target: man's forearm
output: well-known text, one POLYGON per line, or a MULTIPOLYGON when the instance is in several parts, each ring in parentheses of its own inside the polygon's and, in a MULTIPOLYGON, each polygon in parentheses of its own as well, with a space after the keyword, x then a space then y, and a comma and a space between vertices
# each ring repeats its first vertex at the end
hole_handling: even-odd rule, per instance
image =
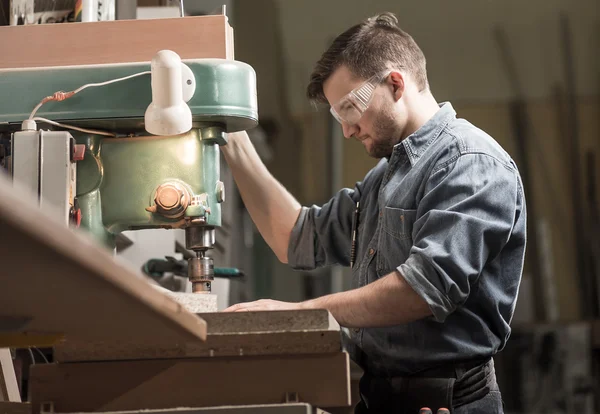
POLYGON ((287 263, 287 251, 291 232, 301 210, 301 206, 298 202, 270 173, 260 158, 245 132, 229 134, 229 141, 227 145, 222 147, 222 151, 231 170, 245 205, 262 236, 282 262, 287 263))
POLYGON ((320 308, 328 309, 341 326, 353 328, 372 327, 380 327, 408 323, 431 315, 431 310, 425 301, 416 293, 399 273, 395 271, 375 282, 360 288, 333 294, 307 301, 301 304, 303 308, 313 309, 320 308))

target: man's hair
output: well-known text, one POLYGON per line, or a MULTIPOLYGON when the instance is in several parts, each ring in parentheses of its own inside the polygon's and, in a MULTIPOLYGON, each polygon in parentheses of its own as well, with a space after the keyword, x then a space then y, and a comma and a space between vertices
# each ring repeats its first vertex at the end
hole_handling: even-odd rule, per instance
POLYGON ((307 96, 311 101, 320 102, 327 102, 323 90, 323 84, 338 67, 346 65, 354 76, 365 79, 392 68, 402 69, 408 73, 416 83, 420 91, 427 89, 428 85, 425 56, 412 37, 398 27, 398 20, 394 14, 387 12, 367 19, 344 32, 337 37, 316 64, 310 78, 310 82, 307 88, 307 96))

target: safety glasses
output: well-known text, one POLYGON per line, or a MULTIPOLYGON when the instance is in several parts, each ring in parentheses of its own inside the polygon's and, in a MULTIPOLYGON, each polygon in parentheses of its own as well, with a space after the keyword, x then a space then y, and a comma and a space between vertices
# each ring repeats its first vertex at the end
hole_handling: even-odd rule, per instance
POLYGON ((373 76, 339 100, 337 103, 331 106, 330 112, 339 123, 344 123, 348 125, 353 125, 357 123, 368 108, 372 100, 376 87, 389 76, 390 71, 377 74, 373 76))

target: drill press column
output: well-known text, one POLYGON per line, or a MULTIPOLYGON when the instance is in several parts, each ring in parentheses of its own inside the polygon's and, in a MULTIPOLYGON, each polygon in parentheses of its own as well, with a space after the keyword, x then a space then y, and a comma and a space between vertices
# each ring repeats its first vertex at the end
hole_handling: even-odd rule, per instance
POLYGON ((192 291, 195 293, 211 293, 211 285, 214 278, 214 268, 213 259, 205 255, 207 250, 213 248, 215 241, 215 230, 213 226, 195 226, 187 227, 185 231, 186 241, 186 248, 192 250, 196 253, 196 257, 188 259, 188 277, 192 285, 192 291))

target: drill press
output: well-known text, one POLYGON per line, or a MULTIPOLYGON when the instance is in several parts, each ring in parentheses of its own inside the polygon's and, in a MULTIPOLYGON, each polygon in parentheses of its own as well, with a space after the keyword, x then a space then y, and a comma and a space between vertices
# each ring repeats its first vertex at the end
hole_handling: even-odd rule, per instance
POLYGON ((221 204, 224 200, 224 185, 219 179, 220 163, 219 145, 226 145, 226 133, 251 129, 258 121, 255 72, 248 64, 228 59, 198 59, 181 61, 173 51, 160 51, 150 63, 115 64, 0 70, 0 93, 13 98, 0 101, 0 134, 12 136, 12 174, 14 181, 37 192, 41 206, 53 210, 67 224, 87 230, 97 241, 114 250, 117 236, 121 231, 154 228, 185 229, 186 247, 197 254, 188 261, 188 275, 195 293, 210 293, 215 267, 206 252, 215 245, 215 229, 221 225, 221 204), (38 130, 38 124, 54 131, 38 130), (69 91, 61 96, 56 91, 69 91))

